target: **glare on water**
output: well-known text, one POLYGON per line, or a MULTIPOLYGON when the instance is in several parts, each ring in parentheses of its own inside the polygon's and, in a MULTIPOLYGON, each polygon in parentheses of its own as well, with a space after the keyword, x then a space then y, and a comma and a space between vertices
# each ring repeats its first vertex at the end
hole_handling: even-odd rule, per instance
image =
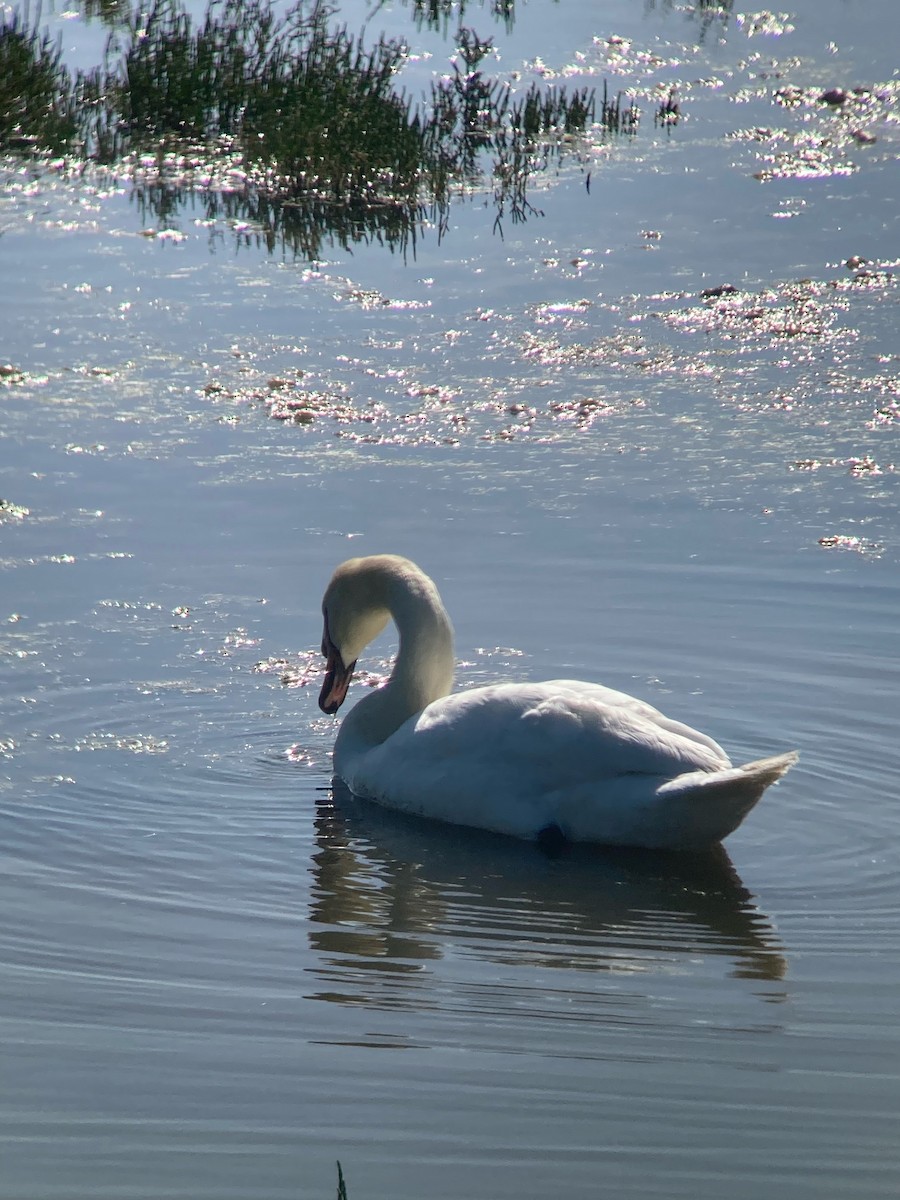
MULTIPOLYGON (((6 164, 0 210, 0 389, 0 874, 3 1072, 0 1197, 319 1197, 334 1189, 339 1158, 353 1198, 622 1194, 631 1197, 891 1197, 897 1194, 898 754, 896 737, 898 569, 897 121, 893 7, 885 1, 705 19, 679 5, 613 6, 612 16, 531 3, 509 31, 492 26, 502 71, 630 89, 646 115, 636 135, 612 140, 596 130, 552 172, 534 175, 530 218, 496 227, 488 188, 455 201, 442 237, 426 225, 412 253, 333 243, 316 263, 268 251, 223 214, 208 222, 188 204, 148 237, 132 178, 6 164), (334 722, 317 710, 321 589, 343 557, 386 550, 411 556, 437 580, 457 630, 458 684, 573 676, 617 686, 714 735, 738 762, 797 746, 802 760, 718 853, 681 858, 600 849, 551 857, 530 846, 404 819, 331 787, 334 722), (676 89, 680 120, 653 124, 654 108, 676 89)), ((444 69, 453 46, 399 8, 383 17, 411 39, 410 81, 444 69)), ((59 12, 47 18, 84 55, 91 28, 59 12)), ((390 637, 374 646, 358 690, 388 671, 390 637)), ((488 36, 487 11, 466 14, 488 36)))

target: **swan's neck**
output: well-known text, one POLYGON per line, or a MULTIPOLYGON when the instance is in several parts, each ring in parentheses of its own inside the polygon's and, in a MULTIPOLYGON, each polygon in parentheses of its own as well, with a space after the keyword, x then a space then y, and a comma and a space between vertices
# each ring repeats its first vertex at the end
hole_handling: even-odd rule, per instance
POLYGON ((430 580, 423 580, 415 586, 409 584, 398 590, 395 601, 390 610, 398 630, 400 641, 398 656, 387 688, 396 699, 391 701, 403 712, 402 720, 420 711, 434 700, 448 694, 452 690, 454 667, 453 632, 450 621, 437 592, 430 580))
POLYGON ((362 739, 370 746, 382 743, 410 717, 420 712, 433 701, 448 694, 452 690, 454 665, 453 629, 434 584, 423 574, 404 573, 392 579, 385 590, 384 602, 399 632, 399 650, 390 679, 385 686, 363 698, 348 715, 342 726, 341 739, 362 739))

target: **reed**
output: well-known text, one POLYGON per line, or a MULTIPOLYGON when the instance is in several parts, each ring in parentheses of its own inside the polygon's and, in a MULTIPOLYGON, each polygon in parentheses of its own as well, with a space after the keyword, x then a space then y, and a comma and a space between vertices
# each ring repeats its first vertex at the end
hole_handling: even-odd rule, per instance
POLYGON ((342 1168, 340 1161, 338 1159, 337 1164, 338 1181, 337 1192, 337 1200, 348 1200, 348 1195, 342 1168))
MULTIPOLYGON (((596 119, 593 90, 531 86, 520 96, 482 69, 493 42, 464 27, 457 33, 458 59, 450 76, 435 83, 428 98, 416 103, 395 85, 407 49, 401 41, 382 37, 368 46, 335 22, 335 11, 323 0, 302 0, 281 16, 269 0, 211 0, 203 19, 196 23, 178 0, 155 0, 149 9, 136 8, 110 36, 103 65, 71 77, 61 60, 60 45, 14 16, 0 25, 0 148, 62 151, 100 163, 118 163, 125 155, 153 151, 160 185, 143 187, 143 204, 170 204, 173 191, 193 187, 189 173, 175 179, 171 164, 188 152, 195 161, 239 160, 247 182, 240 199, 270 231, 311 256, 326 235, 343 242, 382 236, 392 245, 402 229, 411 230, 428 215, 443 229, 453 190, 492 186, 499 219, 508 210, 517 219, 532 211, 525 194, 533 173, 566 153, 574 137, 596 119)), ((606 131, 632 130, 637 121, 604 93, 599 122, 606 131)), ((221 206, 207 194, 205 204, 221 206)))
POLYGON ((508 33, 512 30, 515 19, 515 0, 479 0, 477 4, 469 3, 465 0, 404 0, 412 12, 416 27, 448 33, 452 23, 458 26, 466 19, 467 9, 477 8, 479 12, 489 11, 493 19, 503 24, 508 33))
POLYGON ((0 18, 0 148, 22 151, 37 147, 58 151, 66 147, 77 134, 73 105, 72 80, 62 61, 61 41, 53 41, 48 33, 38 31, 37 22, 30 24, 18 13, 12 10, 0 18))

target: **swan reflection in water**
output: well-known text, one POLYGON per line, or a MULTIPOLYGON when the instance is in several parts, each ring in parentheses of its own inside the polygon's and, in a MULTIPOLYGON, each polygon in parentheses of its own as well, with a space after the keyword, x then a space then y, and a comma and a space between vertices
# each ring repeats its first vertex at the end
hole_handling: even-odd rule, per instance
MULTIPOLYGON (((787 968, 776 933, 768 919, 759 913, 723 847, 695 854, 569 846, 557 857, 530 843, 408 816, 356 797, 336 778, 331 792, 319 801, 316 818, 317 849, 312 859, 311 943, 320 964, 314 969, 326 987, 319 998, 382 1007, 436 1007, 439 1003, 427 978, 427 962, 462 957, 517 968, 554 968, 622 974, 691 973, 699 962, 718 956, 729 961, 728 975, 740 979, 777 982, 787 968)), ((783 988, 763 990, 766 1000, 782 1000, 783 988)))

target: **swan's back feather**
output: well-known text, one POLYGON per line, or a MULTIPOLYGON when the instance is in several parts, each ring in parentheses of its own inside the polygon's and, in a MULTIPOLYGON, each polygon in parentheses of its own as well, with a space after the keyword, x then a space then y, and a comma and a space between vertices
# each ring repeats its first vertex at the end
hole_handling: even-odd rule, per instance
POLYGON ((689 727, 670 720, 650 705, 613 689, 577 681, 557 680, 543 683, 513 683, 489 685, 436 700, 414 719, 411 735, 425 751, 424 739, 431 739, 427 750, 433 752, 443 741, 446 751, 472 752, 473 748, 490 758, 515 758, 528 772, 536 772, 544 783, 587 771, 598 779, 629 772, 670 774, 693 769, 714 769, 731 764, 721 747, 689 727))
POLYGON ((795 761, 790 755, 735 769, 717 743, 628 695, 597 685, 564 680, 538 684, 497 684, 435 700, 382 743, 367 749, 337 741, 336 768, 354 792, 405 811, 534 840, 549 825, 557 825, 567 840, 670 847, 710 845, 734 830, 768 785, 795 761))

